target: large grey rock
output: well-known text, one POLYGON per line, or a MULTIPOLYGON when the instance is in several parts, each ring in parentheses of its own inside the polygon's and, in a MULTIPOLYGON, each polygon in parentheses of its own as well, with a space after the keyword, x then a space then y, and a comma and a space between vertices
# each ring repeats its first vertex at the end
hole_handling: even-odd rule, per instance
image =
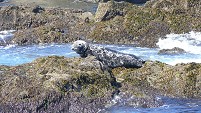
POLYGON ((123 12, 124 8, 128 5, 124 2, 118 3, 119 2, 109 1, 106 3, 99 3, 95 16, 95 21, 97 22, 109 20, 117 16, 123 16, 124 14, 124 10, 123 12))

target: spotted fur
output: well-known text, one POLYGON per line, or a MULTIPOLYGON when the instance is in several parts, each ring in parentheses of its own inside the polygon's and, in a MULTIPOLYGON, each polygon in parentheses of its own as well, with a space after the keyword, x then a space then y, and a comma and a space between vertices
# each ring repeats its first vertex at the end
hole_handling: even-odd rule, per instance
POLYGON ((91 44, 88 44, 87 42, 80 40, 78 40, 74 42, 72 46, 72 50, 73 50, 77 53, 82 57, 84 58, 88 56, 89 55, 95 56, 97 60, 98 60, 104 64, 102 65, 105 65, 111 68, 120 67, 134 67, 138 68, 143 66, 142 65, 146 62, 145 61, 134 55, 121 53, 104 47, 91 44))

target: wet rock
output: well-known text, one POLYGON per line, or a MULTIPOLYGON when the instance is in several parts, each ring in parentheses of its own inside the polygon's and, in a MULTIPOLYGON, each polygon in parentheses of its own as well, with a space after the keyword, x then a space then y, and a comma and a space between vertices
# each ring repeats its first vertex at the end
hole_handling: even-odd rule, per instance
POLYGON ((163 49, 158 52, 158 54, 171 54, 169 55, 180 54, 185 53, 185 50, 182 49, 177 47, 175 47, 171 49, 163 49))
POLYGON ((113 73, 117 79, 117 81, 121 82, 122 86, 121 90, 128 91, 134 95, 142 96, 146 94, 153 94, 153 95, 158 93, 167 96, 177 97, 190 98, 201 98, 200 85, 201 85, 199 81, 200 81, 201 75, 200 71, 201 67, 201 64, 194 63, 182 64, 177 64, 176 66, 172 66, 159 62, 155 61, 155 62, 151 61, 147 61, 145 65, 142 68, 138 69, 124 69, 126 68, 113 69, 113 73), (140 91, 136 92, 131 92, 135 90, 130 90, 133 89, 137 89, 140 91), (145 90, 145 93, 141 93, 144 92, 145 90))
MULTIPOLYGON (((119 87, 121 86, 116 80, 112 73, 108 70, 102 70, 100 62, 93 57, 88 57, 84 59, 78 58, 67 58, 55 56, 40 58, 36 60, 31 63, 21 65, 13 67, 5 66, 0 66, 0 79, 1 77, 0 86, 0 93, 1 91, 0 100, 0 108, 1 112, 66 112, 73 112, 94 113, 113 105, 117 104, 112 101, 115 97, 115 95, 119 95, 119 87)), ((153 107, 159 105, 156 100, 154 105, 153 102, 153 98, 148 96, 139 98, 132 95, 128 95, 126 92, 122 98, 123 100, 127 98, 128 99, 132 97, 127 104, 137 107, 141 106, 145 106, 143 102, 147 102, 146 107, 153 107)))
POLYGON ((135 46, 146 47, 157 47, 156 43, 158 42, 159 38, 164 37, 168 34, 173 33, 179 34, 182 33, 187 33, 191 31, 201 31, 200 22, 201 24, 200 14, 201 5, 200 1, 164 0, 152 0, 147 2, 145 6, 138 6, 130 3, 124 2, 120 2, 110 1, 102 3, 103 2, 99 3, 98 9, 95 15, 89 12, 86 12, 82 10, 77 10, 61 8, 41 8, 37 6, 14 6, 2 7, 0 11, 0 30, 16 29, 17 31, 15 34, 14 39, 10 41, 21 45, 31 44, 46 43, 65 43, 74 41, 78 39, 94 41, 99 43, 118 44, 131 44, 135 46), (36 10, 34 14, 33 9, 37 9, 36 10))
POLYGON ((200 93, 201 64, 193 63, 183 64, 179 64, 175 66, 171 66, 160 62, 147 61, 142 68, 125 68, 121 67, 107 70, 102 70, 100 62, 93 57, 81 58, 69 58, 54 56, 40 58, 30 63, 17 66, 0 66, 0 108, 1 112, 68 112, 84 112, 91 113, 100 111, 100 110, 108 108, 114 105, 127 105, 137 107, 156 107, 162 105, 162 100, 157 100, 156 96, 160 94, 161 95, 177 97, 194 98, 201 98, 200 93))
POLYGON ((1 66, 0 73, 1 78, 0 85, 0 93, 1 91, 0 100, 1 100, 0 105, 1 112, 27 112, 25 111, 34 112, 92 112, 90 113, 97 112, 104 107, 105 104, 111 100, 112 95, 116 88, 116 82, 114 77, 108 72, 102 72, 99 62, 92 58, 81 59, 77 58, 69 59, 62 57, 51 56, 53 57, 41 58, 29 64, 26 64, 14 67, 1 66))

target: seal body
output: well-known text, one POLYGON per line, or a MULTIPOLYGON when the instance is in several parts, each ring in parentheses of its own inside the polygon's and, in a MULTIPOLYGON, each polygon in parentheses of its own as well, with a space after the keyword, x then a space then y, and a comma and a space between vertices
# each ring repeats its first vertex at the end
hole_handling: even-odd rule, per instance
POLYGON ((96 59, 103 63, 103 65, 105 65, 111 68, 120 67, 125 67, 129 68, 134 67, 138 68, 143 66, 142 65, 146 62, 145 61, 134 55, 121 53, 101 46, 97 46, 92 44, 89 44, 84 41, 80 40, 73 42, 72 48, 76 53, 80 54, 81 57, 87 57, 88 55, 92 55, 96 57, 96 59))

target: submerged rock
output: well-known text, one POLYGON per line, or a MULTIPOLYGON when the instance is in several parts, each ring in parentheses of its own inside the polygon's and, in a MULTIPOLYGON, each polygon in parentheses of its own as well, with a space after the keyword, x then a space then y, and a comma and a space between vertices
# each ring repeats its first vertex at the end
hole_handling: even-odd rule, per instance
POLYGON ((185 53, 185 50, 182 49, 177 47, 175 47, 171 49, 165 49, 159 50, 158 54, 171 54, 169 55, 174 54, 180 54, 185 53))

